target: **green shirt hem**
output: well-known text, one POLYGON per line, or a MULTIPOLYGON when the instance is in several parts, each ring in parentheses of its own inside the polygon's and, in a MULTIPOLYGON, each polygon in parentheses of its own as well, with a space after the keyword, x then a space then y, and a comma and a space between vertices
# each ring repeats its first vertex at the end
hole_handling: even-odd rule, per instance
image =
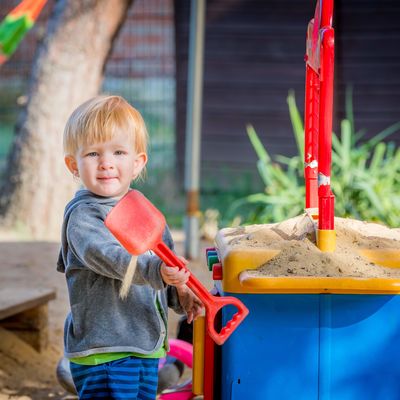
POLYGON ((105 353, 94 354, 84 357, 71 358, 70 362, 81 365, 98 365, 128 357, 132 356, 140 358, 162 358, 166 356, 166 351, 164 347, 163 347, 158 350, 150 354, 143 354, 131 352, 127 352, 105 353))

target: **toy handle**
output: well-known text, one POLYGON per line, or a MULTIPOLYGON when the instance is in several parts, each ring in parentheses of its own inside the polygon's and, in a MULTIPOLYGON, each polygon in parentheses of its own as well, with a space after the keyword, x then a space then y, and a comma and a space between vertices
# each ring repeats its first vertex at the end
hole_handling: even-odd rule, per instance
POLYGON ((210 296, 213 298, 208 307, 205 304, 206 310, 206 316, 208 331, 209 336, 213 339, 216 344, 221 345, 225 342, 238 326, 245 318, 249 313, 249 311, 245 305, 238 299, 234 297, 224 297, 210 296), (226 324, 219 333, 215 330, 215 326, 214 321, 218 311, 227 305, 231 305, 235 306, 238 310, 226 324))
POLYGON ((168 266, 178 266, 179 268, 190 272, 189 281, 188 279, 187 285, 202 302, 204 304, 206 311, 206 317, 209 336, 213 339, 216 344, 222 345, 242 321, 248 315, 249 311, 239 299, 232 297, 218 297, 211 295, 201 282, 189 271, 185 265, 172 251, 172 250, 161 241, 156 246, 153 250, 168 266), (226 326, 221 329, 220 333, 216 332, 214 325, 214 321, 218 311, 227 305, 234 305, 238 310, 238 312, 234 314, 231 320, 227 322, 226 326))

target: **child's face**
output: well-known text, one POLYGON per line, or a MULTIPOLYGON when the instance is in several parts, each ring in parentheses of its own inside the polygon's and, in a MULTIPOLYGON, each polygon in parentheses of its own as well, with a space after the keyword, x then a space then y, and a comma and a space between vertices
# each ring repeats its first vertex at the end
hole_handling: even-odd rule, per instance
POLYGON ((109 197, 115 197, 119 198, 127 193, 129 189, 131 181, 135 179, 141 172, 147 161, 147 157, 145 153, 136 153, 131 139, 123 134, 119 134, 109 141, 101 143, 95 143, 81 147, 75 156, 66 156, 65 161, 68 168, 75 176, 79 176, 85 187, 91 192, 100 196, 109 197))

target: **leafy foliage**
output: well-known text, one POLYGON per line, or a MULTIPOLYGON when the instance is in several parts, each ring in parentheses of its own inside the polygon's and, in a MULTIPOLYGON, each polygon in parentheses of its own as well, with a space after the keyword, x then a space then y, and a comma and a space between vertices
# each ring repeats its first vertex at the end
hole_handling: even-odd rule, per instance
MULTIPOLYGON (((383 140, 400 129, 400 122, 395 123, 369 139, 365 139, 365 130, 355 131, 352 101, 352 91, 348 90, 346 96, 346 118, 341 121, 340 135, 332 134, 332 164, 331 179, 332 189, 335 195, 335 212, 337 216, 350 217, 362 220, 378 221, 393 227, 400 227, 400 150, 393 142, 385 143, 383 140)), ((242 223, 264 223, 278 221, 295 216, 303 212, 305 196, 303 163, 304 155, 304 130, 302 120, 295 101, 294 93, 290 91, 287 99, 290 117, 299 154, 292 157, 277 156, 273 160, 259 138, 252 125, 247 125, 247 133, 258 158, 257 165, 258 171, 266 189, 261 193, 255 193, 234 202, 229 210, 230 216, 240 216, 242 223)))

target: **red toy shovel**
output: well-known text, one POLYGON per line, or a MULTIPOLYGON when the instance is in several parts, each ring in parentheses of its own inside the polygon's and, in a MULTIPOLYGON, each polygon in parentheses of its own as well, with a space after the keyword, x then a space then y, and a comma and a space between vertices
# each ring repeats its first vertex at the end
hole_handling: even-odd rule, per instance
MULTIPOLYGON (((131 254, 138 255, 150 250, 154 251, 168 266, 177 266, 181 269, 187 270, 185 265, 169 248, 162 240, 162 236, 165 228, 166 222, 164 217, 160 211, 142 194, 138 191, 132 190, 120 200, 108 215, 105 221, 106 226, 127 250, 131 254)), ((222 345, 247 315, 249 311, 238 298, 230 297, 218 297, 211 295, 208 291, 191 272, 187 285, 197 296, 204 304, 206 311, 206 317, 209 336, 213 339, 215 343, 222 345), (214 324, 214 320, 218 311, 227 305, 233 305, 239 310, 226 325, 219 333, 215 329, 214 324)))

